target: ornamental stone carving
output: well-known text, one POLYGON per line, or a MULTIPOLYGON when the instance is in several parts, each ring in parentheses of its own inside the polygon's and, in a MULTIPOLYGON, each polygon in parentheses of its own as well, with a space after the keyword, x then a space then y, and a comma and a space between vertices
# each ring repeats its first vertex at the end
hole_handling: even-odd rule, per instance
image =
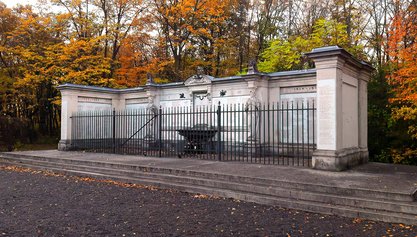
POLYGON ((204 70, 202 67, 198 67, 197 70, 196 75, 192 76, 189 78, 184 82, 185 86, 201 85, 206 84, 211 84, 213 77, 212 77, 208 75, 204 74, 204 70))
POLYGON ((155 116, 159 115, 158 114, 158 108, 154 103, 154 97, 156 96, 149 96, 148 103, 146 107, 146 120, 150 122, 146 128, 146 134, 145 139, 148 140, 154 140, 155 135, 156 131, 155 126, 155 116))
POLYGON ((147 73, 147 80, 146 85, 150 85, 154 84, 154 79, 151 73, 147 73))
POLYGON ((259 72, 257 68, 257 65, 256 60, 252 59, 254 60, 251 60, 249 61, 247 74, 255 74, 259 72))
POLYGON ((260 124, 261 121, 260 116, 261 116, 260 109, 261 104, 260 100, 256 97, 256 87, 250 91, 250 97, 247 101, 245 105, 245 110, 247 114, 248 118, 247 120, 247 124, 249 131, 247 139, 249 142, 253 142, 257 140, 259 138, 260 124))

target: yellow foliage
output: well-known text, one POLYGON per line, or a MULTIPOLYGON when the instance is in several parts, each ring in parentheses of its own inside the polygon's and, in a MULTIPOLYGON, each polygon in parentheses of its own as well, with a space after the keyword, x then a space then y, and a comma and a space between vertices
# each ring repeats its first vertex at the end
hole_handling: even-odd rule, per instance
POLYGON ((393 159, 393 162, 397 164, 415 164, 417 159, 417 150, 415 149, 410 148, 406 148, 402 150, 396 149, 392 149, 391 151, 391 155, 393 159))
MULTIPOLYGON (((388 76, 388 81, 392 87, 391 86, 392 97, 390 101, 393 105, 393 109, 392 118, 398 122, 407 124, 408 128, 408 133, 413 139, 417 139, 417 65, 415 62, 417 55, 417 27, 415 23, 415 19, 417 16, 417 8, 412 4, 407 11, 399 11, 394 18, 390 31, 390 36, 387 43, 389 56, 390 56, 392 71, 388 76)), ((406 150, 403 154, 407 155, 408 154, 413 154, 406 150)))

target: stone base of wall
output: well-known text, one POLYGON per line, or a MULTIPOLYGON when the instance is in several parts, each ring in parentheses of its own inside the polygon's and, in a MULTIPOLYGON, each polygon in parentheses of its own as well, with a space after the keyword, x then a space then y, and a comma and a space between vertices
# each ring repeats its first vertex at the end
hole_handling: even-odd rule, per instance
POLYGON ((337 171, 342 171, 361 164, 368 162, 368 149, 351 148, 347 148, 338 151, 328 150, 318 150, 314 151, 312 159, 312 164, 313 168, 322 170, 337 171))
POLYGON ((360 148, 360 155, 362 163, 362 164, 370 162, 369 161, 369 153, 367 148, 360 148))
POLYGON ((69 140, 60 140, 58 144, 58 150, 61 151, 67 151, 71 150, 71 144, 69 140))

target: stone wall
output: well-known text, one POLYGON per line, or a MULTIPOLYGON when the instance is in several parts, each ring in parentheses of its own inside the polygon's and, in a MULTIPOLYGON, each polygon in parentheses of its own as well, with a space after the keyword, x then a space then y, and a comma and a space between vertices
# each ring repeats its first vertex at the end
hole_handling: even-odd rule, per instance
MULTIPOLYGON (((270 73, 266 74, 250 70, 247 75, 219 78, 204 75, 200 72, 182 82, 163 84, 155 84, 150 77, 144 87, 125 89, 115 89, 69 84, 57 86, 62 95, 61 139, 58 148, 62 150, 70 149, 71 129, 71 115, 78 111, 105 110, 129 110, 133 109, 186 107, 209 106, 232 104, 245 104, 254 102, 263 104, 280 103, 288 103, 317 104, 317 150, 313 158, 313 167, 319 169, 342 170, 354 165, 367 161, 367 84, 372 68, 366 64, 357 60, 344 50, 336 46, 315 49, 306 55, 315 61, 316 69, 270 73)), ((274 134, 278 128, 272 128, 274 134)))
POLYGON ((336 46, 319 48, 306 55, 315 61, 317 77, 317 149, 313 155, 313 167, 318 169, 333 170, 343 170, 348 168, 368 161, 367 138, 367 84, 369 80, 372 69, 369 65, 356 59, 350 54, 343 49, 336 46))

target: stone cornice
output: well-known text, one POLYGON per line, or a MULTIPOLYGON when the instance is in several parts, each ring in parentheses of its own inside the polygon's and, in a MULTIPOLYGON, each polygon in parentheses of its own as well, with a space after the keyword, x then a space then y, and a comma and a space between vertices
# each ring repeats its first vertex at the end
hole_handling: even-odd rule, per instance
POLYGON ((302 70, 288 71, 268 73, 258 73, 243 75, 226 77, 220 78, 216 78, 205 75, 204 76, 205 81, 202 83, 194 83, 188 84, 188 86, 186 82, 175 82, 163 84, 157 84, 153 83, 141 87, 122 89, 109 88, 103 87, 84 85, 75 84, 67 83, 57 86, 56 88, 61 91, 71 90, 80 91, 96 92, 112 94, 123 94, 132 93, 143 92, 154 89, 161 88, 165 88, 190 87, 214 84, 220 83, 219 84, 232 82, 254 80, 278 80, 282 78, 296 78, 308 76, 315 75, 315 69, 308 69, 306 70, 302 70))
POLYGON ((306 56, 311 59, 318 60, 325 59, 325 58, 329 59, 333 56, 337 56, 342 58, 347 62, 353 65, 362 70, 369 71, 373 71, 374 69, 371 65, 363 61, 357 59, 344 49, 338 46, 328 46, 326 47, 316 48, 311 51, 312 52, 305 53, 306 56))
POLYGON ((104 87, 93 86, 74 84, 67 83, 57 86, 56 88, 61 91, 68 90, 86 91, 91 92, 109 93, 112 94, 128 93, 141 92, 146 90, 142 87, 133 88, 121 89, 108 88, 104 87))

